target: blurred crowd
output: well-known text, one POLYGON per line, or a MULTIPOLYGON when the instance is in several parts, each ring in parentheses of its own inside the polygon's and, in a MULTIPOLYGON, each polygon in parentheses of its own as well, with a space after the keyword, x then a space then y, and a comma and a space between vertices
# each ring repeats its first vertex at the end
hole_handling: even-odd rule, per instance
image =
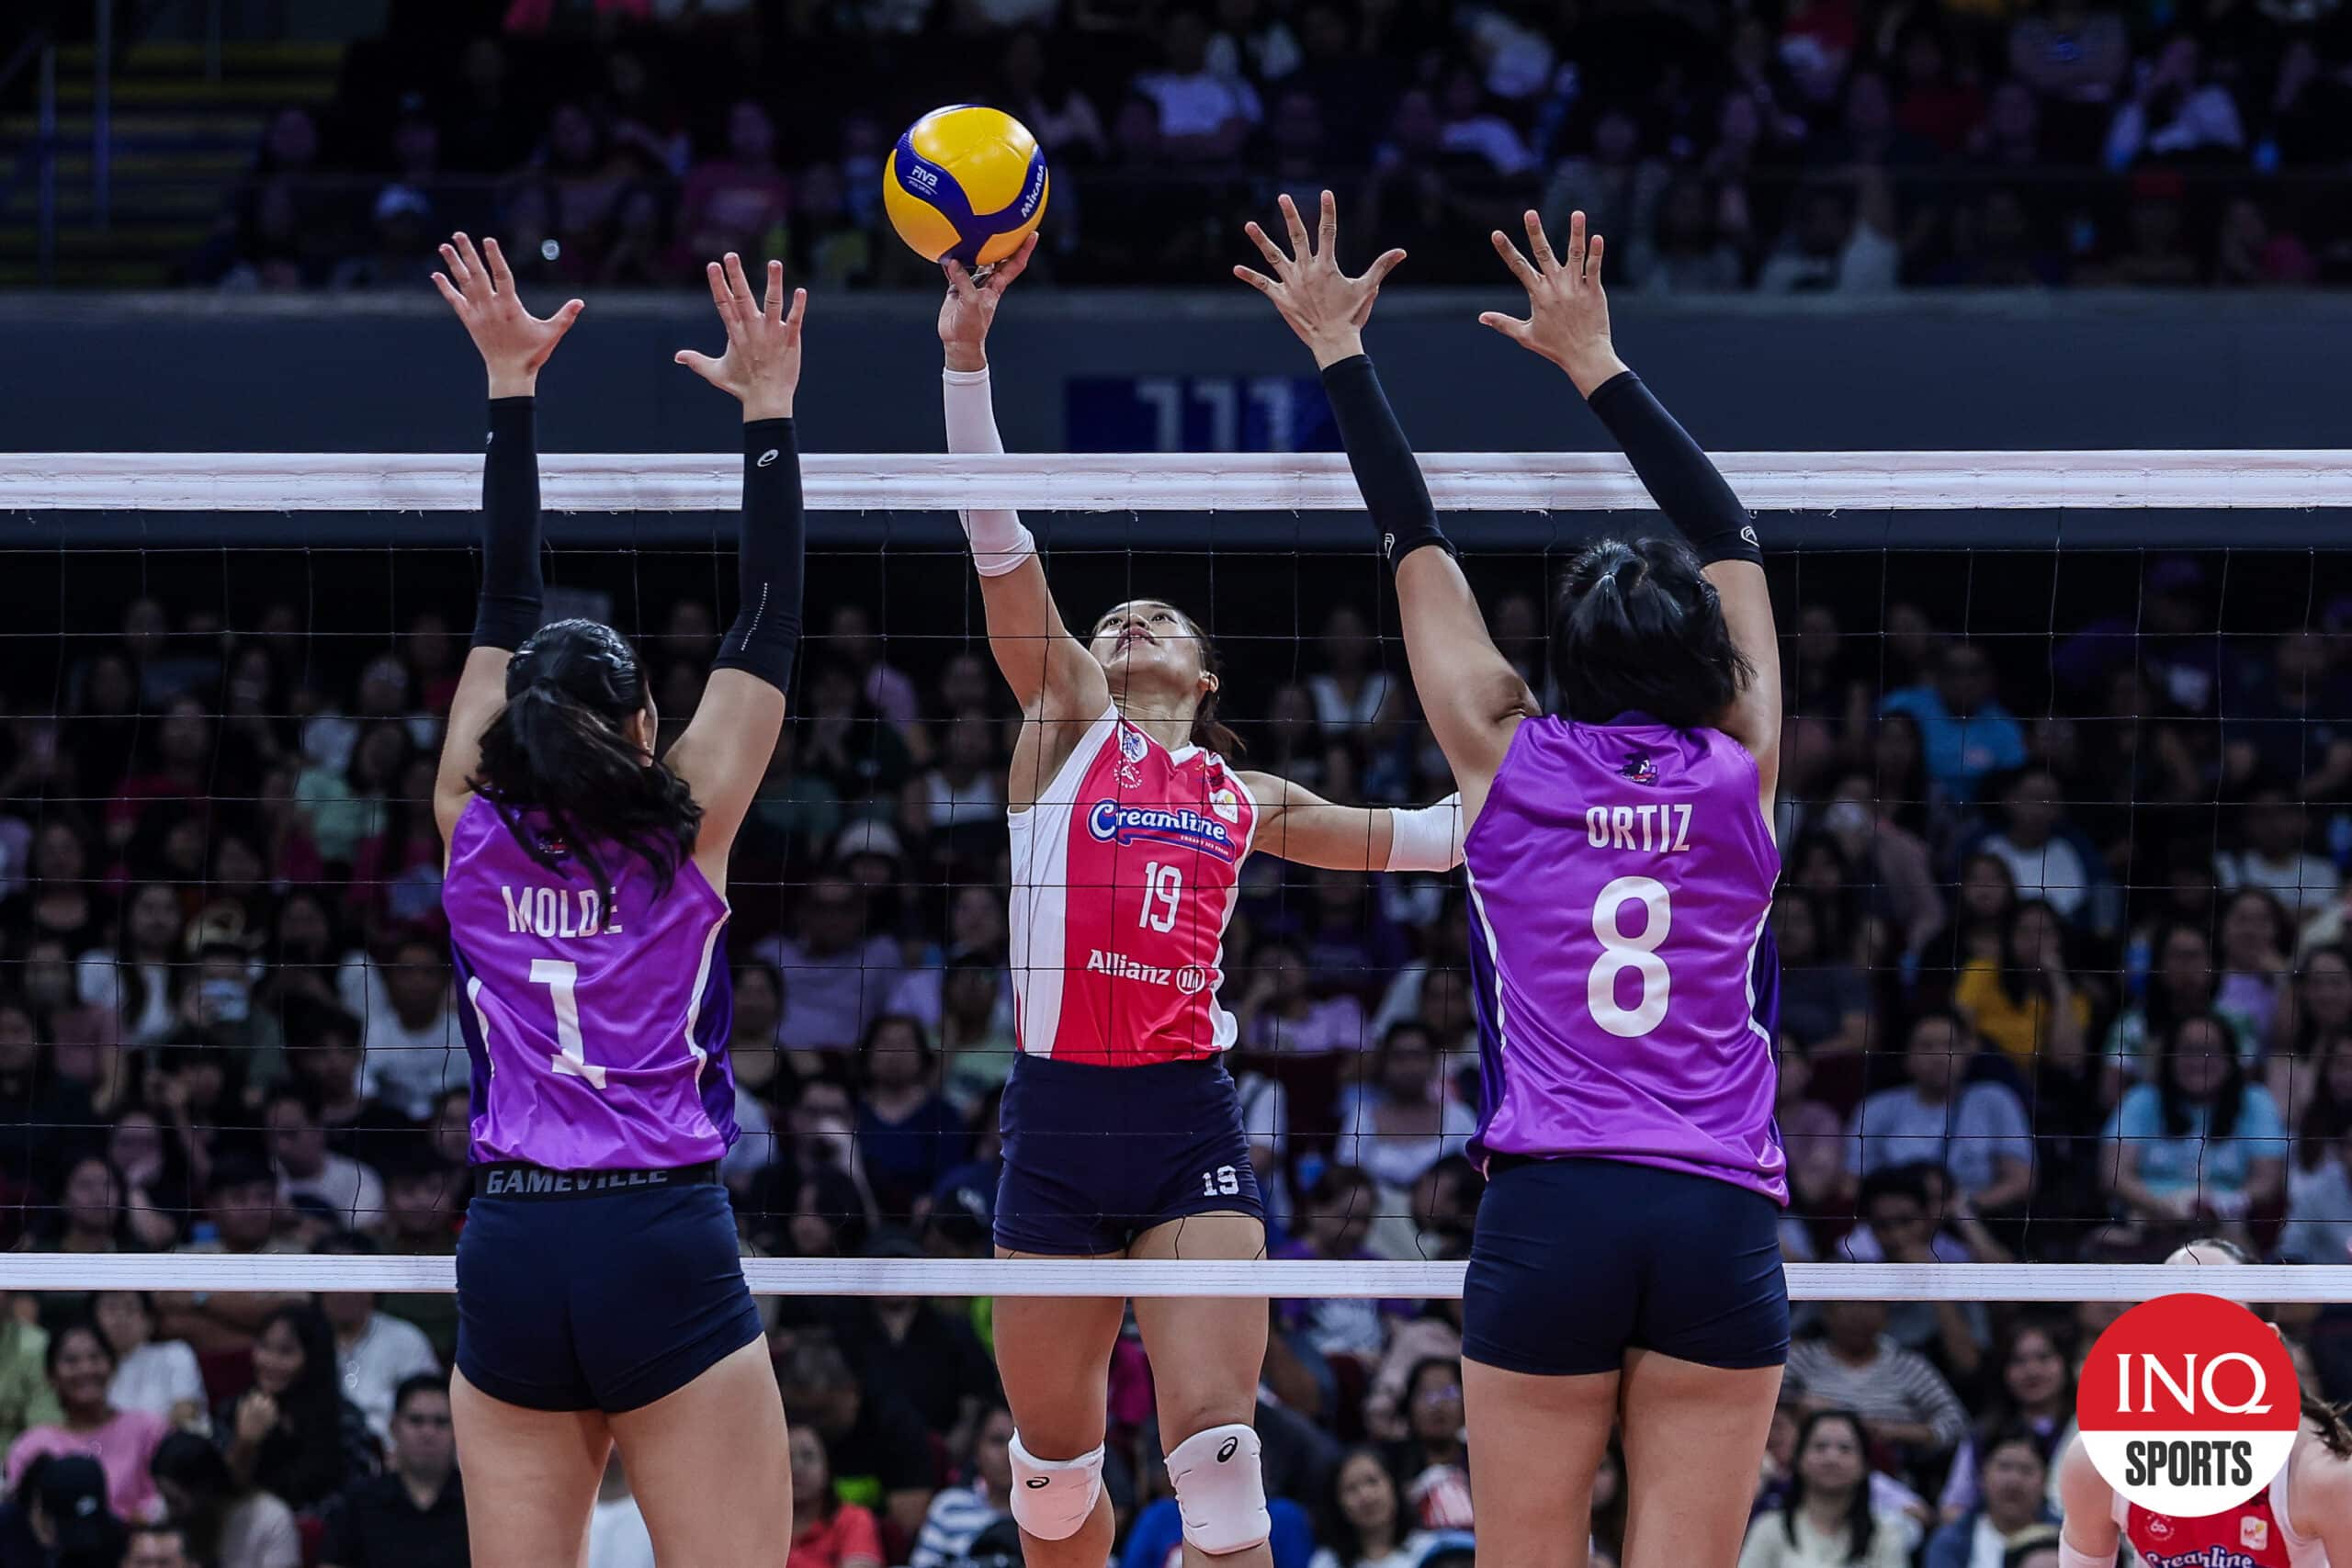
POLYGON ((1580 207, 1609 239, 1612 285, 1642 293, 1865 293, 1893 288, 2314 285, 2352 278, 2352 19, 2339 0, 1227 0, 1166 6, 1126 0, 515 0, 495 31, 429 0, 395 0, 386 32, 354 48, 334 101, 277 113, 212 238, 182 268, 188 284, 261 289, 419 287, 449 229, 500 234, 518 272, 564 287, 685 287, 721 251, 777 257, 817 287, 927 285, 931 269, 891 237, 879 208, 887 159, 901 128, 939 103, 986 102, 1015 113, 1046 147, 1053 180, 1039 271, 1071 284, 1215 284, 1236 256, 1242 219, 1330 186, 1348 209, 1351 245, 1407 247, 1409 283, 1497 283, 1485 235, 1534 206, 1556 227, 1580 207))
MULTIPOLYGON (((2214 558, 2152 559, 2045 631, 1987 633, 1818 572, 1785 601, 1780 1118, 1795 1191, 1782 1246, 1795 1261, 2146 1260, 2199 1234, 2293 1262, 2352 1257, 2352 605, 2315 593, 2290 630, 2223 635, 2214 558)), ((448 1256, 464 1224, 469 1067, 451 996, 430 774, 463 647, 459 605, 414 611, 390 637, 321 639, 292 596, 238 619, 153 598, 19 660, 0 723, 0 1243, 35 1251, 448 1256)), ((787 728, 731 865, 732 1059, 744 1137, 725 1164, 749 1257, 987 1258, 996 1183, 995 1102, 1014 1050, 1005 922, 1004 773, 1016 716, 977 643, 876 633, 875 606, 823 595, 787 728)), ((444 1378, 456 1331, 448 1297, 160 1292, 21 1295, 0 1312, 0 1568, 62 1562, 262 1568, 465 1561, 444 1378), (60 1530, 85 1524, 100 1556, 61 1557, 60 1530)), ((1243 1106, 1277 1258, 1462 1258, 1476 1213, 1475 1038, 1459 886, 1449 879, 1304 872, 1261 856, 1249 863, 1226 959, 1243 1106)), ((1854 1303, 1804 1309, 1747 1562, 1982 1565, 2035 1551, 2080 1355, 2119 1308, 1854 1303)), ((767 1300, 771 1345, 795 1430, 796 1568, 930 1568, 1017 1560, 986 1300, 767 1300)), ((1473 1551, 1456 1302, 1276 1301, 1260 1407, 1280 1568, 1421 1568, 1473 1551)), ((1370 602, 1303 604, 1288 675, 1235 680, 1250 762, 1344 800, 1427 801, 1449 786, 1370 602)), ((1149 1362, 1129 1337, 1112 1368, 1112 1473, 1125 1568, 1169 1568, 1182 1536, 1157 1454, 1149 1362)), ((655 600, 636 630, 667 727, 693 712, 717 637, 709 602, 655 600)), ((2352 1392, 2352 1317, 2289 1314, 2313 1387, 2352 1392)), ((1543 617, 1520 581, 1488 601, 1498 641, 1542 689, 1543 617)), ((623 1474, 599 1507, 596 1568, 650 1562, 623 1474)), ((1615 1455, 1604 1466, 1595 1549, 1613 1561, 1624 1519, 1615 1455)))

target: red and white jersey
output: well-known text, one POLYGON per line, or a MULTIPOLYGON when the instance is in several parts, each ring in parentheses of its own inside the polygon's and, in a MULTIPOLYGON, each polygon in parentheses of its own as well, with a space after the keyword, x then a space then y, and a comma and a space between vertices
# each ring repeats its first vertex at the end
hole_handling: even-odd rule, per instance
POLYGON ((1238 869, 1251 847, 1259 807, 1221 757, 1189 745, 1171 751, 1112 710, 1091 724, 1074 752, 1027 810, 1011 813, 1011 960, 1020 1048, 1026 1054, 1105 1066, 1128 1066, 1212 1056, 1232 1046, 1237 1025, 1219 1003, 1224 935, 1237 899, 1238 869))
POLYGON ((2221 1514, 2197 1518, 2181 1518, 2150 1512, 2116 1494, 2113 1515, 2124 1536, 2147 1568, 2330 1568, 2327 1554, 2321 1541, 2294 1532, 2289 1510, 2290 1460, 2263 1494, 2221 1514))

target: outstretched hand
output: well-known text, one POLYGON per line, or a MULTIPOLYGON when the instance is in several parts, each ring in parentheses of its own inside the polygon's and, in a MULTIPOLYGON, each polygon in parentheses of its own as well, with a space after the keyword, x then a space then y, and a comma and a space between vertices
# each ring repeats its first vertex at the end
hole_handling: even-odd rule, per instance
POLYGON ((1595 233, 1588 243, 1585 213, 1571 214, 1566 258, 1555 258, 1537 212, 1530 210, 1523 216, 1532 263, 1498 229, 1490 237, 1495 249, 1529 294, 1530 314, 1525 320, 1489 310, 1477 320, 1564 368, 1586 397, 1626 367, 1614 351, 1601 276, 1604 240, 1595 233))
POLYGON ((938 329, 949 370, 976 371, 986 367, 985 342, 1005 289, 1023 273, 1036 247, 1038 236, 1033 231, 1012 255, 986 270, 986 278, 978 280, 953 257, 943 263, 949 287, 938 317, 938 329))
POLYGON ((1340 270, 1336 256, 1337 225, 1335 198, 1329 190, 1321 193, 1318 242, 1313 245, 1294 200, 1286 194, 1278 198, 1291 243, 1287 254, 1254 220, 1245 225, 1245 233, 1261 251, 1273 276, 1237 265, 1233 274, 1265 295, 1314 355, 1319 368, 1363 353, 1361 333, 1385 277, 1407 255, 1395 248, 1377 256, 1363 274, 1351 278, 1340 270))
POLYGON ((483 241, 487 261, 466 234, 458 231, 438 248, 447 271, 433 273, 434 284, 455 310, 486 363, 492 398, 535 395, 537 375, 584 307, 581 299, 570 299, 548 318, 534 318, 522 307, 512 274, 494 238, 483 241))
POLYGON ((728 340, 726 351, 717 359, 691 350, 680 350, 673 360, 742 402, 745 421, 792 417, 802 357, 802 328, 808 295, 805 288, 793 288, 786 312, 782 262, 772 260, 767 264, 764 300, 755 299, 738 254, 729 251, 722 263, 708 263, 706 273, 728 340))

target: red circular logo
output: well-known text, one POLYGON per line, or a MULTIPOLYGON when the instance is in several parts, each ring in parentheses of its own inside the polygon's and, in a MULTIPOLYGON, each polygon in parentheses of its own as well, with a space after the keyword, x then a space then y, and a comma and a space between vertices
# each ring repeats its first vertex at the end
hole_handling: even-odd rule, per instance
POLYGON ((2290 1356, 2275 1331, 2244 1306, 2211 1295, 2176 1293, 2131 1309, 2101 1334, 2084 1367, 2077 1392, 2077 1421, 2082 1441, 2098 1472, 2119 1495, 2150 1511, 2179 1517, 2200 1517, 2222 1512, 2264 1491, 2287 1461, 2301 1425, 2301 1394, 2290 1356))

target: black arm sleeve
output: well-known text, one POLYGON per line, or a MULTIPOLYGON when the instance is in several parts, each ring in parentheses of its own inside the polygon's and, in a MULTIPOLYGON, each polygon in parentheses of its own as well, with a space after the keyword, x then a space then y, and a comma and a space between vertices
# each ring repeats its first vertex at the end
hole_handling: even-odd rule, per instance
POLYGON ((801 632, 805 536, 802 488, 794 423, 790 418, 748 422, 743 428, 745 446, 741 532, 739 550, 740 613, 723 638, 714 668, 739 668, 786 692, 801 632))
POLYGON ((483 472, 482 530, 482 580, 472 646, 514 649, 538 629, 542 610, 543 581, 540 556, 540 496, 535 437, 535 399, 526 396, 491 400, 489 407, 490 435, 483 472))
POLYGON ((1432 545, 1454 554, 1453 547, 1439 525, 1425 479, 1367 355, 1359 355, 1331 365, 1323 373, 1323 382, 1344 446, 1371 520, 1379 535, 1382 551, 1393 569, 1416 548, 1432 545))
POLYGON ((1734 558, 1761 564, 1762 551, 1749 514, 1706 454, 1632 371, 1624 371, 1593 391, 1588 402, 1616 440, 1661 512, 1684 536, 1704 564, 1734 558))

